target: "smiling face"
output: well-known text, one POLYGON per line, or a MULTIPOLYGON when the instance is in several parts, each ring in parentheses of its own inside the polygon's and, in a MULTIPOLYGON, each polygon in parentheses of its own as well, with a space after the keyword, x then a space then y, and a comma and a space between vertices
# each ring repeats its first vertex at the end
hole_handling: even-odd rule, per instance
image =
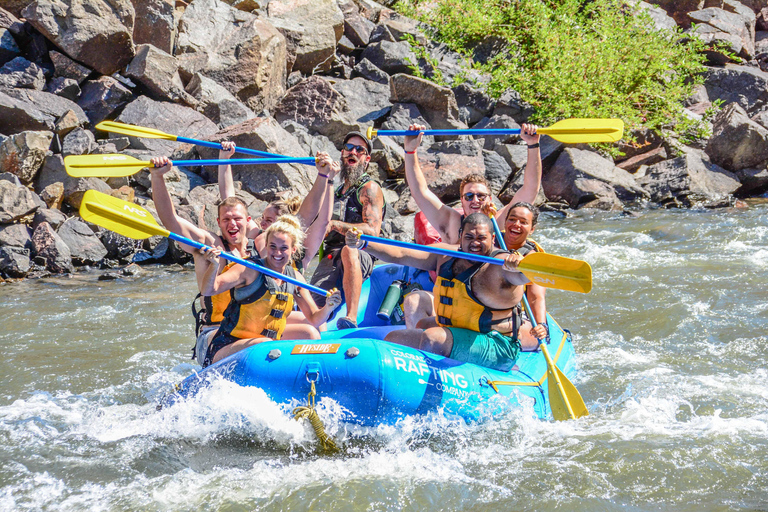
POLYGON ((224 239, 231 245, 239 245, 245 240, 246 227, 251 218, 244 206, 238 204, 233 206, 221 206, 219 209, 219 217, 217 221, 224 239))
POLYGON ((360 137, 356 136, 352 136, 347 141, 341 152, 341 164, 340 175, 343 180, 348 183, 354 183, 365 171, 371 158, 366 149, 367 145, 366 141, 360 137), (346 149, 346 143, 363 148, 350 150, 346 149))
POLYGON ((291 262, 294 255, 297 250, 293 239, 289 234, 278 231, 269 233, 266 243, 266 256, 265 261, 270 268, 281 271, 291 262))
POLYGON ((507 246, 511 249, 518 249, 524 244, 527 238, 534 229, 533 220, 533 214, 528 208, 518 206, 509 210, 505 223, 505 231, 504 238, 507 246))
POLYGON ((482 207, 487 203, 491 201, 490 191, 484 183, 471 182, 464 185, 461 195, 461 202, 465 215, 469 215, 473 213, 481 212, 482 207))
POLYGON ((461 250, 464 252, 483 255, 490 255, 493 249, 494 237, 492 232, 486 224, 466 224, 463 229, 460 240, 461 250))
POLYGON ((278 212, 276 208, 272 206, 268 206, 263 212, 260 221, 260 226, 262 230, 265 230, 274 223, 278 216, 278 212))

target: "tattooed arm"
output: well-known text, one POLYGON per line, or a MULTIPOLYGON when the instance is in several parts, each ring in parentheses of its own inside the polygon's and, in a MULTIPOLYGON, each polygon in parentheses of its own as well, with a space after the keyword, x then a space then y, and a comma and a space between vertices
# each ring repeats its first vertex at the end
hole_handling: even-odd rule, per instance
POLYGON ((365 234, 373 236, 379 236, 381 228, 384 203, 384 199, 382 190, 379 184, 373 181, 369 181, 360 191, 359 198, 363 208, 362 211, 363 223, 356 224, 343 222, 338 220, 332 220, 329 224, 329 231, 335 231, 343 235, 350 229, 355 228, 365 234))

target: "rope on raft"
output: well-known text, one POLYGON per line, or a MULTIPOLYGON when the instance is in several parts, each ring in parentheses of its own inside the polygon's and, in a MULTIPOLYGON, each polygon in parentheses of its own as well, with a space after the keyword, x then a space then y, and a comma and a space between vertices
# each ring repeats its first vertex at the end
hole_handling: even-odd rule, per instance
POLYGON ((311 380, 311 388, 308 397, 308 406, 297 406, 292 412, 297 421, 301 418, 307 418, 311 425, 320 443, 321 451, 329 453, 337 453, 339 450, 332 437, 326 433, 324 426, 315 409, 315 398, 316 394, 315 381, 311 380))

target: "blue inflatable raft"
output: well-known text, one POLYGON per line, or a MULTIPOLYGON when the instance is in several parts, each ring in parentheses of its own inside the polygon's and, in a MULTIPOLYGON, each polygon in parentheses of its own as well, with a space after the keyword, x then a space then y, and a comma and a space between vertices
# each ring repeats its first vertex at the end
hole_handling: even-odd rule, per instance
MULTIPOLYGON (((427 273, 397 265, 383 265, 375 268, 372 277, 364 283, 361 298, 361 310, 358 316, 358 329, 330 330, 322 334, 322 340, 298 340, 269 342, 250 347, 190 376, 177 386, 176 392, 164 399, 164 406, 193 395, 212 378, 224 378, 243 386, 258 386, 276 403, 304 402, 310 390, 310 382, 315 381, 318 398, 332 398, 348 412, 346 421, 363 425, 390 424, 408 415, 440 411, 449 416, 459 416, 468 421, 476 421, 507 409, 510 404, 531 403, 534 411, 543 420, 552 416, 546 387, 547 369, 545 359, 541 352, 522 352, 513 368, 507 372, 497 371, 418 350, 382 341, 387 332, 404 326, 394 326, 375 315, 392 281, 418 282, 426 290, 432 286, 427 273)), ((570 335, 548 316, 550 354, 562 372, 570 378, 574 372, 574 352, 570 335)), ((335 329, 335 318, 346 315, 343 307, 327 325, 335 329)))

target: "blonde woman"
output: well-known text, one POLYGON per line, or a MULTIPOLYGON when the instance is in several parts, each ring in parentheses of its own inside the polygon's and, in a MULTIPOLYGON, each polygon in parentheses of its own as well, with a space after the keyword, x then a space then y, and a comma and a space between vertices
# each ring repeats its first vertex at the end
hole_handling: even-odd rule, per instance
MULTIPOLYGON (((291 325, 290 336, 296 339, 320 339, 319 328, 341 302, 341 293, 335 289, 322 308, 318 308, 308 290, 279 279, 275 279, 253 269, 238 264, 219 274, 219 268, 223 263, 219 248, 203 253, 211 263, 203 279, 201 294, 206 296, 220 294, 232 289, 232 299, 224 314, 224 318, 218 331, 209 345, 203 366, 207 366, 249 346, 268 341, 281 339, 286 329, 287 319, 295 301, 306 318, 306 323, 291 325)), ((301 250, 304 234, 298 219, 289 215, 283 215, 267 228, 265 235, 265 254, 263 258, 254 258, 255 263, 303 282, 304 278, 290 264, 297 251, 301 250)))

